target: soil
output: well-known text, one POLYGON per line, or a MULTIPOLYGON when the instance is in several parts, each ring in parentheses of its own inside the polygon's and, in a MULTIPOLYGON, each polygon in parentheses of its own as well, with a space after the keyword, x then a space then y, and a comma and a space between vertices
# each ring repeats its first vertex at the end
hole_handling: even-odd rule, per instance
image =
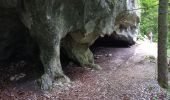
POLYGON ((35 65, 25 61, 21 61, 6 65, 6 67, 0 67, 1 76, 0 78, 1 82, 0 95, 0 100, 166 100, 170 99, 170 94, 165 90, 160 87, 157 82, 156 59, 157 47, 155 43, 150 43, 146 41, 144 42, 139 42, 135 45, 130 47, 125 48, 119 47, 96 47, 91 50, 94 52, 95 63, 100 65, 104 69, 97 71, 92 69, 86 68, 81 68, 71 63, 64 68, 65 74, 70 78, 72 82, 68 84, 58 84, 56 83, 54 88, 52 92, 48 93, 41 92, 38 88, 36 83, 36 79, 40 76, 39 72, 41 72, 39 68, 38 70, 35 65), (14 67, 18 71, 11 71, 14 67))

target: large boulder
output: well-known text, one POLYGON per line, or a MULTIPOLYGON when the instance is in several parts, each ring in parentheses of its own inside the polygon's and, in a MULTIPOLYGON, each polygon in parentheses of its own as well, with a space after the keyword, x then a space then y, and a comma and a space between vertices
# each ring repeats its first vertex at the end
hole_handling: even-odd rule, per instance
POLYGON ((126 42, 130 44, 131 45, 132 45, 136 42, 139 31, 139 18, 135 13, 131 13, 123 12, 121 13, 117 16, 114 29, 116 30, 111 34, 111 37, 116 40, 121 40, 126 42))
POLYGON ((129 44, 129 45, 133 45, 136 42, 139 31, 140 14, 140 11, 139 0, 126 0, 125 4, 124 9, 118 12, 117 13, 114 29, 114 31, 111 35, 110 37, 114 39, 115 40, 120 40, 125 42, 129 44))
MULTIPOLYGON (((46 90, 52 89, 52 85, 55 80, 63 82, 70 82, 69 78, 65 75, 62 69, 60 61, 60 47, 62 47, 64 52, 67 57, 81 66, 84 67, 84 66, 96 69, 101 69, 99 65, 94 64, 93 55, 89 48, 89 46, 93 44, 98 37, 107 34, 111 35, 114 31, 118 32, 115 26, 118 26, 121 31, 123 29, 119 26, 126 25, 120 21, 118 16, 125 11, 127 11, 127 0, 0 0, 0 9, 5 13, 0 13, 0 21, 3 21, 0 24, 0 31, 2 35, 0 35, 1 40, 0 43, 0 53, 1 57, 0 60, 7 59, 17 51, 32 51, 33 48, 37 43, 40 50, 40 58, 44 68, 44 73, 38 81, 40 84, 41 89, 46 90), (32 38, 35 42, 29 42, 32 38), (20 44, 23 46, 16 48, 20 44), (25 44, 31 44, 31 47, 25 44)), ((128 24, 127 27, 132 26, 132 24, 128 24)), ((135 2, 131 2, 132 4, 135 2)), ((134 21, 134 19, 131 20, 134 21)))

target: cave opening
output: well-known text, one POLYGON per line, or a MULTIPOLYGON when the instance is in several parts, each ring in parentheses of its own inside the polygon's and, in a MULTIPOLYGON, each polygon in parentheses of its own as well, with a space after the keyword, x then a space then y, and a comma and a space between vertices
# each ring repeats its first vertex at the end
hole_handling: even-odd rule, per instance
MULTIPOLYGON (((1 82, 10 82, 11 80, 11 76, 15 76, 20 74, 23 73, 28 76, 19 82, 26 81, 29 79, 33 80, 39 78, 44 72, 43 66, 41 62, 39 57, 40 53, 40 52, 37 45, 35 45, 37 43, 32 43, 33 41, 32 42, 31 40, 31 44, 35 44, 34 45, 30 45, 29 50, 34 50, 33 51, 29 51, 29 53, 27 52, 28 50, 27 50, 21 46, 18 50, 14 50, 19 52, 14 52, 12 56, 8 59, 6 60, 2 60, 0 63, 0 72, 1 77, 0 78, 1 82), (31 48, 33 49, 30 49, 31 48)), ((127 42, 128 41, 124 41, 105 35, 104 37, 100 37, 96 40, 92 46, 90 46, 90 50, 94 53, 94 51, 98 51, 97 47, 103 47, 122 48, 126 48, 132 45, 127 42)), ((70 63, 77 67, 81 67, 69 59, 65 53, 62 51, 64 51, 63 48, 60 48, 60 59, 63 70, 66 75, 69 73, 68 68, 68 67, 70 63)), ((28 37, 28 35, 25 36, 28 37)), ((24 42, 26 40, 25 38, 24 42)), ((22 43, 23 39, 21 42, 22 43)), ((30 42, 29 40, 28 42, 30 42)), ((81 71, 83 71, 82 69, 81 71)))
POLYGON ((106 35, 103 37, 99 37, 91 47, 91 48, 100 47, 98 46, 107 47, 115 47, 116 49, 116 47, 120 48, 129 47, 132 45, 134 45, 126 41, 122 40, 119 39, 111 36, 106 35))
MULTIPOLYGON (((133 45, 135 44, 133 43, 129 43, 128 41, 120 40, 122 39, 115 37, 117 38, 113 37, 109 36, 110 35, 105 35, 104 37, 100 37, 89 47, 93 54, 94 52, 94 55, 96 51, 100 51, 101 50, 97 47, 109 48, 107 47, 116 48, 128 48, 133 45)), ((66 65, 67 67, 70 63, 70 61, 72 65, 73 64, 78 67, 80 67, 80 66, 76 64, 77 63, 73 61, 67 57, 67 53, 66 55, 63 48, 60 48, 60 56, 61 64, 63 68, 64 72, 65 71, 67 70, 66 65)))

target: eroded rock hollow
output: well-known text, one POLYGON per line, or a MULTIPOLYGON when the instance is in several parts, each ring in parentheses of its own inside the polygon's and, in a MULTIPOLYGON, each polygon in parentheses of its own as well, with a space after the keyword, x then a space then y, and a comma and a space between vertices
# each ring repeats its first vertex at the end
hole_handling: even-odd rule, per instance
POLYGON ((134 43, 137 37, 139 26, 140 15, 138 10, 132 10, 138 8, 138 0, 1 0, 0 3, 0 47, 0 60, 2 61, 14 56, 16 52, 26 56, 26 57, 32 55, 36 56, 35 49, 39 48, 40 54, 36 54, 39 56, 44 68, 44 73, 39 80, 40 86, 42 90, 50 90, 55 80, 63 82, 70 82, 69 78, 65 75, 62 69, 60 61, 60 47, 62 50, 67 57, 81 66, 84 67, 84 66, 96 69, 101 69, 99 65, 94 64, 93 55, 89 48, 89 46, 93 44, 97 38, 107 35, 115 39, 123 40, 132 44, 134 43))

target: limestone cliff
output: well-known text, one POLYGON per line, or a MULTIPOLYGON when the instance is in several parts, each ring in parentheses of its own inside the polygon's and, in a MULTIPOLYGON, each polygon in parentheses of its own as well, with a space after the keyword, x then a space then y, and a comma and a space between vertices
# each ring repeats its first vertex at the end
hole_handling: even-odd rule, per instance
POLYGON ((91 46, 99 36, 109 35, 114 37, 116 39, 124 40, 128 42, 134 42, 134 39, 138 33, 139 17, 138 12, 132 9, 138 8, 136 0, 28 0, 2 0, 0 3, 0 39, 1 37, 0 44, 0 60, 4 60, 9 58, 13 56, 17 52, 25 52, 20 55, 27 54, 27 56, 33 52, 36 47, 40 49, 40 55, 36 54, 33 56, 40 56, 40 58, 44 68, 44 74, 39 80, 40 85, 41 89, 46 90, 51 89, 52 84, 56 80, 64 82, 68 82, 70 80, 64 74, 61 67, 60 60, 60 46, 62 50, 67 57, 81 66, 84 67, 84 66, 96 69, 101 69, 99 65, 94 64, 93 55, 89 48, 90 44, 91 46))

